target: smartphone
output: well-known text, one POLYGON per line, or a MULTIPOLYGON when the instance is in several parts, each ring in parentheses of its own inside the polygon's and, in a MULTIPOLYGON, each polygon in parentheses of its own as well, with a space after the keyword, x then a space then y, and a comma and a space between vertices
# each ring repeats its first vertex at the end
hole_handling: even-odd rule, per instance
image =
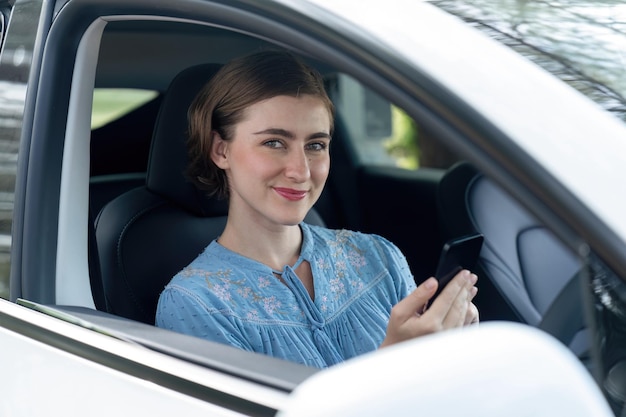
POLYGON ((482 234, 472 234, 453 239, 445 243, 440 256, 435 276, 439 283, 438 290, 430 300, 434 300, 455 275, 463 269, 473 270, 480 253, 484 238, 482 234))

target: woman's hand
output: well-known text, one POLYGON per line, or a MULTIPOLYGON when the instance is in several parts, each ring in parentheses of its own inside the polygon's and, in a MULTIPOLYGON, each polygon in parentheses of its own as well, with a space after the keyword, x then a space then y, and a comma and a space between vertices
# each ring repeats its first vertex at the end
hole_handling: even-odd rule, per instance
POLYGON ((462 270, 449 283, 426 311, 423 311, 429 300, 436 292, 438 284, 436 278, 430 278, 425 281, 414 291, 392 308, 385 338, 380 347, 387 346, 423 335, 461 326, 478 323, 479 319, 478 311, 472 301, 478 291, 475 285, 478 277, 467 270, 462 270))

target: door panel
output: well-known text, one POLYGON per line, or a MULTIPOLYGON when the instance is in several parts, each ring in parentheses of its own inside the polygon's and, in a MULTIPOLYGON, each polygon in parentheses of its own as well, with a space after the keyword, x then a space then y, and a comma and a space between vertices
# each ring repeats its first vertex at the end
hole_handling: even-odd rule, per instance
POLYGON ((47 416, 87 415, 94 416, 135 415, 156 417, 173 415, 200 416, 273 415, 277 409, 268 405, 282 403, 286 397, 285 393, 182 360, 170 356, 108 334, 104 327, 94 326, 97 330, 93 331, 0 299, 0 343, 2 350, 0 360, 3 376, 0 380, 0 390, 3 394, 0 409, 0 415, 47 416))

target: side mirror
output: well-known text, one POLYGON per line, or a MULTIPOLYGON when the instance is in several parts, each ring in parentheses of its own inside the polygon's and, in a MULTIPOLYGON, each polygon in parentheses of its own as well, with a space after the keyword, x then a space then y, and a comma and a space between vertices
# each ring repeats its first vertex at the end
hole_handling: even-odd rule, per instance
POLYGON ((298 387, 291 395, 291 402, 276 416, 283 417, 299 417, 314 416, 339 417, 390 416, 399 417, 420 415, 439 416, 491 417, 542 416, 566 415, 572 417, 614 417, 613 412, 598 386, 582 363, 563 345, 551 336, 534 328, 522 324, 489 322, 474 328, 450 331, 405 342, 352 360, 315 374, 298 387))

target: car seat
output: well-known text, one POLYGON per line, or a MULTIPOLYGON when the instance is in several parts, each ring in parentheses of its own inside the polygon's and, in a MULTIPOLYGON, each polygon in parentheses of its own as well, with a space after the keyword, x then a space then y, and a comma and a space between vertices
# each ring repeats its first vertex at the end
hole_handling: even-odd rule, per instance
MULTIPOLYGON (((172 277, 194 259, 214 239, 221 233, 226 223, 227 201, 208 197, 185 178, 184 171, 187 165, 187 110, 194 97, 219 68, 219 64, 202 64, 184 70, 174 78, 164 96, 155 125, 151 146, 145 185, 123 193, 105 205, 97 216, 95 222, 95 250, 97 257, 92 264, 98 265, 102 284, 103 297, 94 297, 98 309, 117 315, 147 323, 153 324, 158 298, 162 290, 172 277), (99 298, 104 305, 97 304, 99 298)), ((305 221, 315 224, 324 223, 315 210, 311 210, 305 221)))
POLYGON ((583 322, 580 283, 578 274, 582 266, 580 259, 566 247, 545 227, 498 186, 480 173, 468 162, 461 162, 450 168, 441 179, 438 189, 438 200, 442 229, 445 239, 478 232, 482 233, 485 239, 475 271, 479 275, 477 303, 482 320, 513 320, 546 330, 567 345, 580 357, 586 357, 589 344, 583 322))

